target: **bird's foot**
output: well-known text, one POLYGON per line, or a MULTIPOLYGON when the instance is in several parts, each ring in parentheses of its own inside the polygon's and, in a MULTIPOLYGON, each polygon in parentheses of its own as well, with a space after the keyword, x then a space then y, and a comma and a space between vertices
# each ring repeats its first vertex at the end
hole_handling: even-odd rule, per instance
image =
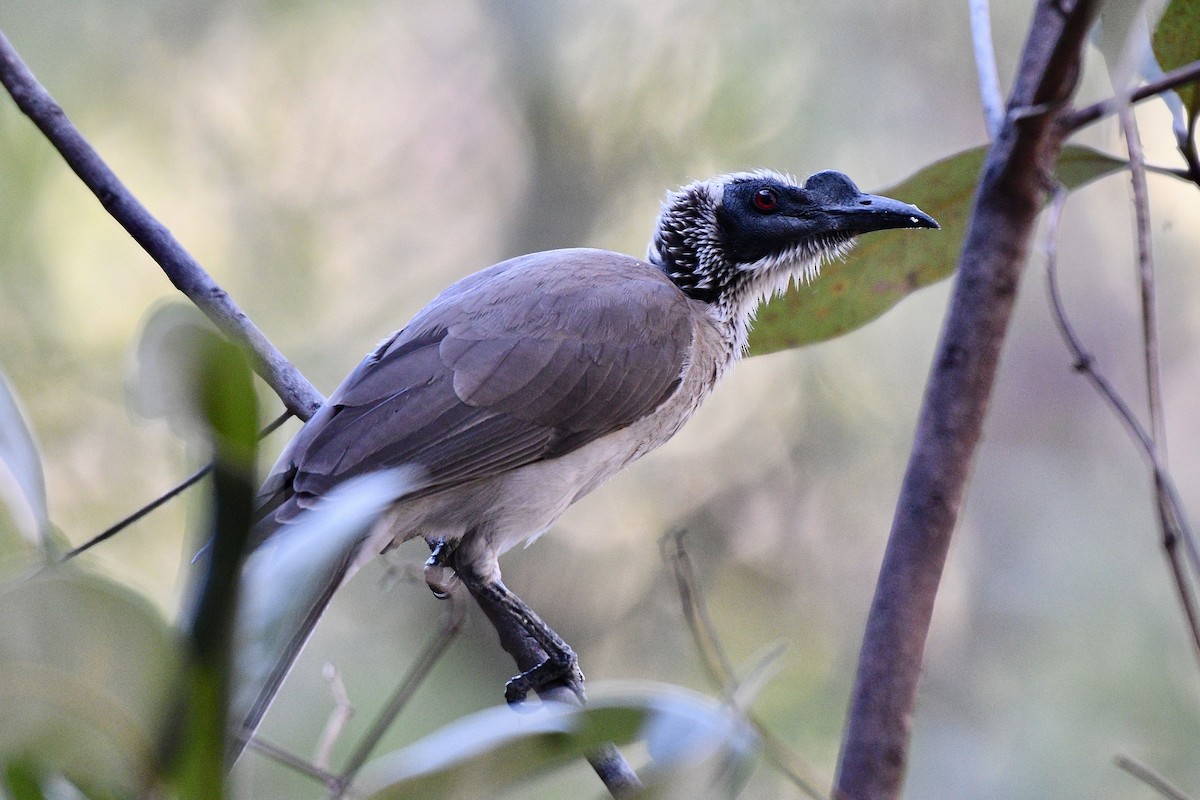
POLYGON ((578 659, 572 648, 525 603, 494 575, 483 577, 468 567, 459 571, 465 585, 496 629, 502 645, 516 660, 520 667, 531 666, 507 682, 505 690, 505 700, 514 707, 523 702, 531 690, 540 693, 556 684, 566 685, 583 703, 585 699, 584 678, 578 664, 578 659))
POLYGON ((584 676, 578 665, 578 658, 572 649, 564 644, 564 651, 548 656, 544 661, 510 679, 505 685, 505 699, 508 704, 514 706, 524 703, 530 691, 540 692, 555 683, 562 683, 576 695, 582 703, 586 701, 584 676))
POLYGON ((440 539, 429 543, 433 552, 425 563, 423 570, 424 578, 432 593, 439 599, 444 599, 450 596, 462 581, 452 564, 453 556, 453 545, 440 539))

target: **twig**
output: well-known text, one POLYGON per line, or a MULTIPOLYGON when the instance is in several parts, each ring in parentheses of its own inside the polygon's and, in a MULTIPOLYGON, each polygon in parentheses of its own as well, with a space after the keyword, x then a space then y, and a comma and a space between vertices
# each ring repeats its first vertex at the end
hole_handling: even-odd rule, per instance
POLYGON ((972 42, 982 106, 989 139, 995 140, 1005 115, 991 28, 989 0, 968 0, 972 42))
POLYGON ((690 559, 683 545, 684 530, 678 530, 664 536, 660 542, 664 558, 672 568, 686 621, 701 656, 701 661, 713 682, 727 699, 733 695, 735 676, 732 663, 715 633, 715 629, 699 591, 690 559))
POLYGON ((1114 760, 1117 766, 1133 776, 1169 800, 1191 800, 1186 794, 1154 771, 1125 755, 1117 755, 1114 760))
POLYGON ((306 759, 260 737, 255 736, 246 742, 246 747, 259 753, 299 773, 310 777, 327 786, 332 786, 337 783, 338 777, 329 772, 314 765, 306 759))
POLYGON ((1191 581, 1178 551, 1178 542, 1182 539, 1195 569, 1196 553, 1193 536, 1186 521, 1180 497, 1170 474, 1158 461, 1152 437, 1141 424, 1128 404, 1095 366, 1095 360, 1085 349, 1066 314, 1057 282, 1057 232, 1067 194, 1060 186, 1051 207, 1044 246, 1048 292, 1055 322, 1075 361, 1074 368, 1085 376, 1117 415, 1139 447, 1153 472, 1157 507, 1164 548, 1195 652, 1200 658, 1200 621, 1191 581))
POLYGON ((338 670, 334 664, 330 662, 323 666, 323 677, 329 685, 334 702, 334 708, 319 738, 313 761, 314 765, 323 770, 329 770, 332 752, 346 725, 355 716, 355 710, 350 700, 344 683, 338 670))
POLYGON ((341 799, 375 747, 460 632, 466 613, 466 601, 463 592, 450 593, 448 600, 450 606, 436 635, 422 651, 368 731, 360 740, 336 780, 330 787, 330 799, 337 800, 341 799))
MULTIPOLYGON (((684 530, 668 533, 659 541, 664 558, 670 566, 675 577, 686 622, 701 656, 701 661, 713 682, 728 700, 733 700, 738 688, 732 664, 717 635, 697 583, 690 559, 683 545, 684 530)), ((814 800, 825 800, 826 795, 819 790, 808 776, 813 771, 799 756, 755 715, 746 708, 741 713, 761 737, 766 758, 798 788, 814 800)))
POLYGON ((1076 87, 1084 43, 1098 7, 1096 0, 1079 0, 1069 6, 1052 0, 1040 0, 1035 10, 1008 105, 1010 109, 1045 108, 1047 113, 1030 116, 1007 115, 984 164, 958 267, 958 277, 925 392, 913 449, 908 463, 863 640, 833 795, 837 798, 889 800, 900 795, 910 741, 911 718, 934 603, 973 457, 978 443, 1036 219, 1046 197, 1046 172, 1061 149, 1063 131, 1057 122, 1076 87))
MULTIPOLYGON (((213 466, 210 462, 154 500, 145 505, 90 539, 67 552, 61 559, 65 561, 75 557, 124 530, 198 482, 211 472, 213 466)), ((286 411, 260 431, 260 438, 264 438, 278 428, 293 415, 290 411, 286 411)))
POLYGON ((1060 124, 1067 131, 1073 131, 1092 123, 1110 114, 1116 113, 1122 105, 1137 103, 1156 96, 1180 86, 1200 80, 1200 61, 1195 61, 1163 74, 1160 78, 1129 91, 1123 95, 1115 96, 1074 111, 1062 118, 1060 124))
POLYGON ((69 560, 116 535, 197 483, 211 472, 213 466, 210 462, 154 500, 143 506, 90 539, 70 550, 62 557, 63 561, 69 560))
POLYGON ((171 282, 205 313, 227 336, 250 349, 253 367, 296 416, 306 421, 325 399, 270 342, 262 332, 175 238, 163 224, 153 217, 105 163, 35 77, 4 35, 0 32, 0 79, 18 106, 37 126, 103 206, 161 267, 171 282))
POLYGON ((1135 219, 1138 276, 1140 293, 1143 348, 1150 435, 1156 461, 1165 467, 1167 463, 1165 425, 1161 393, 1161 379, 1157 317, 1155 297, 1155 273, 1151 237, 1149 227, 1149 205, 1145 161, 1138 126, 1131 106, 1123 104, 1118 113, 1127 143, 1135 219))

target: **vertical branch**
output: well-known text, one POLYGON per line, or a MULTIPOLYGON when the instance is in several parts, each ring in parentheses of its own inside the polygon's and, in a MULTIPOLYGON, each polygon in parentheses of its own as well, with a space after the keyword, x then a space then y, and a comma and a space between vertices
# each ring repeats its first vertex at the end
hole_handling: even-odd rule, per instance
POLYGON ((983 422, 1031 237, 1049 182, 1045 173, 1061 149, 1063 131, 1057 121, 1075 88, 1084 41, 1099 4, 1091 0, 1064 3, 1043 0, 1037 5, 1019 67, 1008 113, 984 165, 959 264, 958 277, 926 389, 916 435, 866 627, 835 784, 834 797, 856 800, 896 798, 902 786, 910 739, 912 712, 934 601, 983 422))
POLYGON ((1156 461, 1166 466, 1165 424, 1162 401, 1154 264, 1149 226, 1149 204, 1145 160, 1136 118, 1130 105, 1125 102, 1118 112, 1127 145, 1136 225, 1136 247, 1141 309, 1144 363, 1151 444, 1156 452, 1156 461))
POLYGON ((994 140, 998 134, 1004 118, 1003 100, 994 49, 994 43, 991 28, 989 0, 968 0, 972 41, 982 106, 989 139, 994 140))

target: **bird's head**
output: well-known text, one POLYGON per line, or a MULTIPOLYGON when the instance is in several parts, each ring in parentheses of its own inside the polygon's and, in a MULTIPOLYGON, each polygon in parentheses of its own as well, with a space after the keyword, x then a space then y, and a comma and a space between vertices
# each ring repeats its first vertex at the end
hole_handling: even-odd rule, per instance
POLYGON ((725 317, 744 325, 762 299, 785 288, 791 280, 813 281, 824 261, 846 255, 859 234, 895 228, 939 228, 937 221, 914 206, 890 198, 862 193, 846 175, 833 171, 818 172, 802 183, 768 170, 730 174, 697 182, 669 194, 662 207, 647 259, 664 270, 687 295, 721 309, 725 317))

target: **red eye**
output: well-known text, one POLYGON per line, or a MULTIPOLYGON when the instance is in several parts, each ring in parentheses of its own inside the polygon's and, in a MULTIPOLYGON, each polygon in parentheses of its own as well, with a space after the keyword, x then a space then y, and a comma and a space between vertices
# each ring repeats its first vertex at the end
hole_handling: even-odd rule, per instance
POLYGON ((755 194, 753 200, 755 206, 759 211, 768 212, 775 210, 777 206, 778 200, 776 193, 772 190, 768 188, 761 188, 755 194))

